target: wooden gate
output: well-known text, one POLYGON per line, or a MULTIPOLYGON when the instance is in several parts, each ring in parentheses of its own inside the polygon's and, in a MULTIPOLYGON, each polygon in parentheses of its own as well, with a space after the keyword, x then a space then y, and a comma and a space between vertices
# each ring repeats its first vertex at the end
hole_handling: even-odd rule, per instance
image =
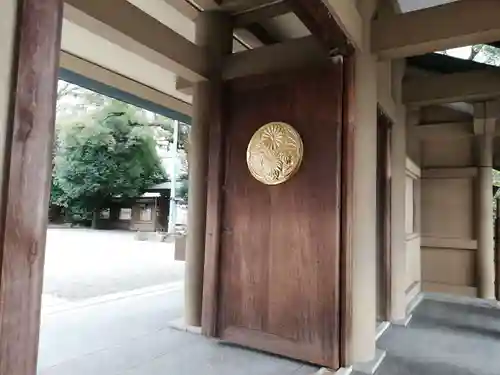
POLYGON ((207 265, 215 267, 217 283, 205 279, 205 298, 218 298, 212 320, 204 318, 204 324, 214 324, 214 335, 230 342, 333 368, 339 367, 340 345, 340 279, 341 173, 343 101, 343 64, 338 62, 325 67, 270 76, 249 77, 228 83, 225 93, 227 114, 222 133, 224 148, 224 174, 221 193, 220 246, 216 255, 209 253, 207 265), (265 124, 274 121, 286 122, 297 130, 303 140, 304 156, 300 170, 287 182, 274 186, 264 185, 251 176, 246 163, 246 152, 248 144, 255 131, 265 124))

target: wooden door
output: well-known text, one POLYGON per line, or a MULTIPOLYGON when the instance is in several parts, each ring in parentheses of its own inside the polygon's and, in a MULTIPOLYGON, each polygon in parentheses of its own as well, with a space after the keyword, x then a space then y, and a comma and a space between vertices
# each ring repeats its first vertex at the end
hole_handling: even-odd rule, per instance
POLYGON ((225 169, 219 273, 219 300, 217 314, 217 333, 223 340, 258 349, 333 368, 339 366, 339 272, 341 144, 342 116, 342 63, 327 67, 273 76, 260 76, 232 82, 228 88, 229 113, 225 127, 225 169), (253 134, 260 126, 273 121, 281 121, 292 125, 301 135, 304 146, 304 157, 300 170, 288 182, 274 186, 267 186, 254 179, 249 172, 246 163, 246 148, 253 134))

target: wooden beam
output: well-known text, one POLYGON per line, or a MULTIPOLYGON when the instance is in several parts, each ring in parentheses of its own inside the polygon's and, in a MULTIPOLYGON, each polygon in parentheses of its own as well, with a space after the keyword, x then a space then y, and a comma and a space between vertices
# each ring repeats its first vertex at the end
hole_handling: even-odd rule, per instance
POLYGON ((157 20, 143 12, 125 0, 66 0, 64 10, 64 18, 130 51, 191 81, 196 82, 205 80, 207 73, 206 63, 200 48, 157 20))
POLYGON ((468 45, 492 42, 500 40, 500 24, 497 17, 500 12, 500 1, 476 0, 474 1, 458 1, 430 8, 389 17, 381 17, 372 22, 372 51, 382 58, 390 59, 406 57, 468 45))
POLYGON ((262 74, 287 69, 291 69, 309 65, 315 65, 326 64, 329 62, 328 55, 314 37, 310 36, 279 44, 276 44, 234 54, 227 58, 224 65, 223 78, 227 80, 252 75, 262 74))
POLYGON ((421 240, 421 247, 440 248, 462 249, 469 250, 476 250, 478 246, 477 240, 462 238, 444 238, 424 236, 421 240))
MULTIPOLYGON (((333 12, 337 11, 337 7, 329 6, 322 0, 288 0, 291 9, 310 31, 328 50, 331 55, 335 55, 339 54, 346 55, 350 55, 352 51, 349 40, 346 36, 345 32, 340 26, 338 19, 333 12)), ((355 14, 359 16, 355 9, 355 14)), ((338 3, 344 3, 343 0, 338 3)))
POLYGON ((432 168, 422 169, 422 179, 446 179, 469 178, 473 178, 477 176, 478 172, 478 167, 454 167, 450 168, 446 168, 432 168))
POLYGON ((197 16, 199 12, 199 9, 198 9, 191 3, 185 0, 162 0, 174 8, 180 13, 190 20, 194 20, 197 16))
POLYGON ((0 145, 0 302, 0 375, 33 375, 37 373, 37 359, 45 246, 50 188, 51 164, 53 145, 57 77, 63 7, 62 0, 21 0, 2 2, 2 42, 0 57, 1 92, 0 99, 0 114, 2 130, 0 145))
POLYGON ((61 51, 60 58, 60 67, 103 84, 131 94, 140 98, 169 109, 179 112, 188 116, 192 116, 192 108, 191 104, 157 90, 117 73, 64 51, 61 51))
POLYGON ((257 23, 252 23, 254 24, 247 25, 246 29, 256 37, 258 41, 259 41, 264 45, 274 44, 279 42, 279 40, 271 35, 263 26, 257 23))
POLYGON ((418 106, 466 101, 475 101, 491 99, 500 96, 500 69, 495 68, 485 70, 426 77, 411 78, 403 82, 403 102, 408 105, 418 106))
POLYGON ((251 24, 261 22, 271 18, 277 17, 288 13, 291 11, 289 5, 284 1, 280 1, 267 5, 248 11, 234 15, 234 19, 235 27, 244 27, 251 24))
MULTIPOLYGON (((185 0, 163 0, 168 3, 183 15, 190 20, 194 21, 202 9, 203 10, 211 10, 216 9, 219 7, 218 3, 213 0, 197 1, 197 8, 193 5, 185 0)), ((233 31, 234 39, 244 46, 248 48, 256 48, 262 46, 263 44, 260 40, 247 30, 245 29, 240 29, 233 31)))
POLYGON ((275 2, 275 0, 205 0, 208 1, 218 1, 220 9, 235 14, 250 11, 258 8, 263 7, 275 2))
MULTIPOLYGON (((220 8, 220 5, 221 1, 219 0, 196 0, 194 3, 198 5, 202 10, 215 10, 220 8)), ((183 0, 184 1, 188 2, 189 1, 183 0)))
POLYGON ((193 95, 193 83, 181 77, 176 77, 176 90, 185 94, 189 95, 193 95))
POLYGON ((474 136, 473 125, 471 122, 447 122, 445 123, 439 123, 431 124, 419 125, 415 127, 415 133, 421 140, 462 138, 474 136))
POLYGON ((329 10, 333 18, 338 24, 354 47, 360 50, 363 50, 363 21, 355 6, 355 2, 351 0, 322 0, 329 10))

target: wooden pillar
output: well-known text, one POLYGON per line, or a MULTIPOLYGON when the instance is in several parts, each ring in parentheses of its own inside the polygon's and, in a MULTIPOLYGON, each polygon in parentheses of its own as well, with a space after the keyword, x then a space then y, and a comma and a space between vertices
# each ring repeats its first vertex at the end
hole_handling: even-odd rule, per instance
POLYGON ((186 253, 185 292, 185 324, 195 326, 201 326, 201 318, 204 268, 207 201, 207 179, 209 150, 209 130, 220 122, 222 107, 221 99, 222 85, 221 73, 223 57, 231 53, 232 49, 232 24, 230 16, 226 13, 215 11, 201 12, 196 21, 196 44, 205 47, 205 54, 209 67, 209 80, 194 85, 193 108, 193 122, 190 137, 190 149, 189 156, 188 231, 186 253))
POLYGON ((354 145, 354 204, 352 228, 353 232, 352 243, 352 316, 350 344, 348 359, 350 363, 371 361, 375 355, 376 323, 376 252, 376 214, 377 126, 377 73, 375 56, 371 53, 370 42, 370 27, 372 16, 376 7, 376 1, 370 0, 359 1, 358 9, 363 18, 365 32, 363 50, 356 50, 355 57, 355 116, 354 120, 356 125, 354 145))
POLYGON ((0 49, 0 174, 2 191, 0 199, 0 375, 36 375, 43 269, 50 181, 59 50, 62 13, 62 0, 0 0, 0 27, 2 38, 0 49))
POLYGON ((477 265, 478 287, 478 295, 480 298, 495 299, 495 276, 494 253, 493 208, 493 188, 492 173, 493 151, 493 134, 489 129, 494 128, 494 122, 492 127, 487 124, 495 119, 485 119, 483 134, 478 135, 479 171, 477 187, 478 197, 477 201, 478 207, 476 211, 477 215, 476 221, 478 226, 478 246, 477 265))

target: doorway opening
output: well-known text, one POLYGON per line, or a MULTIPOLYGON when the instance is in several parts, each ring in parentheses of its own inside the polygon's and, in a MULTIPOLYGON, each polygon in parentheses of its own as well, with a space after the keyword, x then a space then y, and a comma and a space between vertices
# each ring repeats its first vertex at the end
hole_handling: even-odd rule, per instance
POLYGON ((53 151, 52 184, 47 235, 38 366, 38 374, 113 374, 160 354, 172 347, 187 345, 176 333, 168 329, 171 322, 183 317, 184 255, 176 253, 174 240, 182 236, 187 222, 187 140, 189 126, 167 117, 61 80, 58 85, 58 97, 56 109, 56 138, 53 151))

